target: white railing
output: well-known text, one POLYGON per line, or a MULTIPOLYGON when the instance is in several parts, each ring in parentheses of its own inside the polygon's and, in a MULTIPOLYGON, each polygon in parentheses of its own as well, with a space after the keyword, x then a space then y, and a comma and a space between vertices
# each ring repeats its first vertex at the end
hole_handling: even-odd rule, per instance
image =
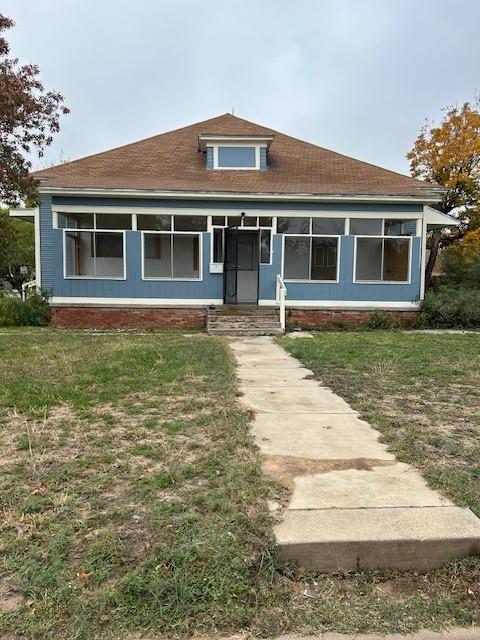
POLYGON ((22 300, 25 301, 27 297, 27 291, 28 289, 36 287, 36 279, 32 281, 26 282, 22 284, 21 288, 21 292, 22 300))
POLYGON ((287 289, 283 280, 281 276, 277 273, 276 286, 276 303, 279 307, 280 321, 282 331, 285 331, 286 323, 286 319, 285 300, 287 296, 287 289))

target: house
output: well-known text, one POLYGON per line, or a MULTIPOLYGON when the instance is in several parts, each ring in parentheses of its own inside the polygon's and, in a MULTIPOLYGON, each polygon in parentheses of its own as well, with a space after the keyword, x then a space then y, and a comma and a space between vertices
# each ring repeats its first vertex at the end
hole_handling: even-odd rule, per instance
POLYGON ((427 229, 451 224, 451 219, 430 207, 441 198, 438 187, 353 159, 228 114, 101 153, 34 173, 39 182, 40 204, 36 210, 12 211, 12 215, 32 216, 36 224, 37 284, 50 293, 53 323, 58 326, 204 326, 209 308, 221 309, 235 305, 274 309, 284 301, 291 323, 316 325, 332 319, 361 320, 374 309, 394 313, 405 321, 411 320, 424 294, 424 261, 427 229))

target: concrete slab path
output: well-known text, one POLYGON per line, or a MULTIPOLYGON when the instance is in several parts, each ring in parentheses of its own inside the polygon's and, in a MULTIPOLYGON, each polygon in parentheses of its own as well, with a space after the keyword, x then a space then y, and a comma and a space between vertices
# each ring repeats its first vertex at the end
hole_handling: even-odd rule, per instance
POLYGON ((308 569, 331 572, 364 568, 390 568, 426 570, 453 559, 480 552, 480 521, 470 510, 459 507, 429 488, 419 473, 408 465, 398 461, 379 440, 379 435, 348 403, 313 378, 313 374, 287 353, 270 337, 232 339, 231 346, 237 360, 242 402, 255 412, 252 428, 255 439, 264 456, 264 470, 291 488, 291 499, 286 509, 280 512, 275 532, 281 557, 298 562, 308 569))

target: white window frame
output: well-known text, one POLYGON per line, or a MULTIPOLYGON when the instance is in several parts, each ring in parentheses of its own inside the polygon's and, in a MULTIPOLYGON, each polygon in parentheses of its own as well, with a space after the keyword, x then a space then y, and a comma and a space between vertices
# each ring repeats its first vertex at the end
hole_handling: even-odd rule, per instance
MULTIPOLYGON (((353 284, 374 284, 397 285, 409 285, 412 281, 412 266, 413 238, 418 236, 409 236, 405 235, 401 236, 381 235, 356 235, 354 238, 353 274, 353 284), (382 253, 381 272, 383 275, 384 259, 384 242, 386 239, 397 240, 408 240, 409 244, 408 257, 408 279, 403 281, 379 280, 356 280, 357 256, 357 238, 365 239, 363 238, 378 239, 382 240, 382 253)), ((384 221, 382 227, 384 232, 384 221)))
POLYGON ((210 146, 213 148, 213 169, 221 171, 227 170, 242 171, 260 170, 260 163, 261 155, 260 151, 261 147, 266 148, 267 144, 253 144, 234 142, 224 142, 216 144, 210 146), (236 167, 227 167, 219 166, 218 161, 218 154, 219 147, 227 147, 242 148, 247 147, 255 149, 255 166, 251 167, 238 166, 236 167))
MULTIPOLYGON (((342 245, 341 235, 336 235, 314 234, 311 233, 307 234, 283 234, 282 247, 282 261, 281 268, 282 278, 285 282, 298 283, 331 284, 338 284, 340 280, 340 269, 342 245), (336 278, 331 280, 302 279, 298 278, 285 278, 284 268, 285 268, 285 237, 306 238, 310 239, 315 238, 327 239, 332 238, 337 239, 337 253, 336 278)), ((309 272, 311 275, 312 252, 310 243, 309 268, 309 272)), ((310 231, 312 227, 310 223, 310 231)))
MULTIPOLYGON (((126 271, 126 230, 98 229, 96 227, 92 229, 82 228, 83 229, 75 228, 66 228, 62 229, 63 233, 63 275, 64 279, 73 280, 71 279, 80 280, 118 280, 116 281, 126 280, 127 276, 126 271), (123 276, 96 276, 67 275, 66 270, 66 232, 85 232, 94 234, 101 233, 122 234, 123 258, 123 276)), ((94 218, 94 226, 96 225, 96 221, 94 218)), ((94 258, 96 261, 96 256, 94 258)))
POLYGON ((147 281, 194 282, 203 281, 203 231, 167 231, 141 230, 141 275, 143 281, 147 281), (176 235, 197 236, 199 237, 199 277, 194 278, 178 277, 173 277, 173 237, 171 243, 171 267, 172 277, 146 277, 144 272, 145 270, 145 234, 152 235, 167 235, 172 236, 176 235))

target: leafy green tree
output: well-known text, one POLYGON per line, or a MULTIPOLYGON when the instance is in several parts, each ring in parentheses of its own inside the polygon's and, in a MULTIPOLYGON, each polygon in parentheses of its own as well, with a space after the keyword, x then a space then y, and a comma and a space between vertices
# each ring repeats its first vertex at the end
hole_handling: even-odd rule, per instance
POLYGON ((34 228, 32 223, 22 220, 11 218, 7 209, 0 209, 0 278, 8 282, 16 289, 20 291, 23 283, 32 279, 35 267, 34 228))

